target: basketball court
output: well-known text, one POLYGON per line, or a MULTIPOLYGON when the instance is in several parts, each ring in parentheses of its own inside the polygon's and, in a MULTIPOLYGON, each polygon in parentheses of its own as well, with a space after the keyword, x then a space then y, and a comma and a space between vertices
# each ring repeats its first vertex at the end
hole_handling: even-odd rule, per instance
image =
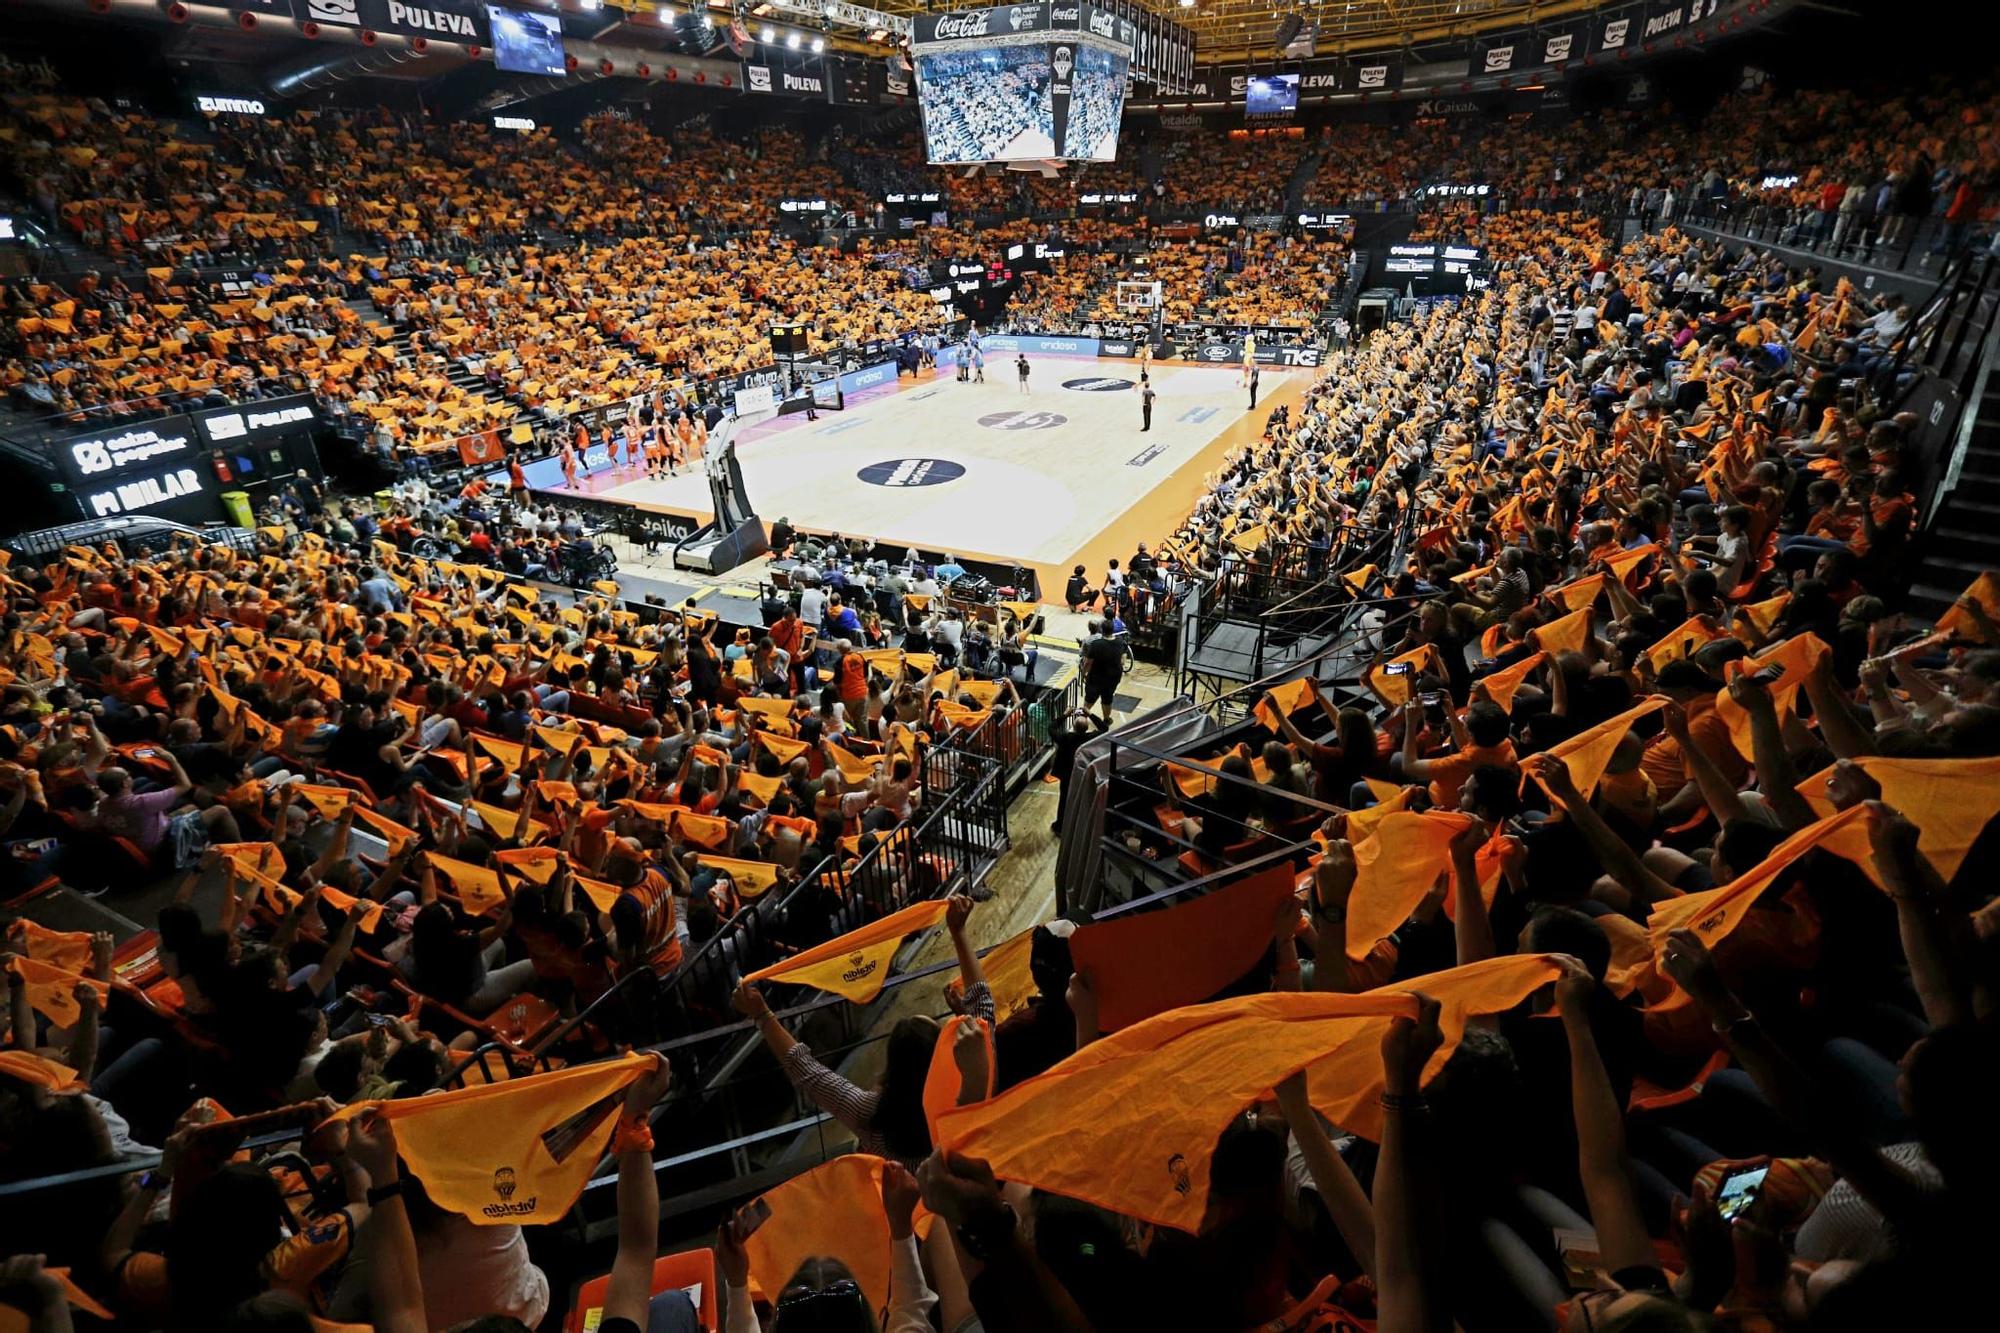
MULTIPOLYGON (((1077 562, 1099 575, 1107 558, 1125 559, 1139 541, 1158 542, 1190 512, 1205 479, 1233 447, 1258 438, 1269 412, 1280 403, 1296 403, 1313 371, 1262 367, 1257 409, 1251 412, 1238 367, 1155 361, 1149 370, 1156 395, 1151 432, 1143 432, 1137 360, 1031 355, 1031 392, 1021 393, 1011 353, 989 357, 986 383, 958 383, 951 367, 848 398, 846 411, 823 411, 815 422, 797 414, 752 427, 738 436, 737 452, 748 502, 768 525, 783 517, 796 527, 1036 568, 1045 598, 1056 596, 1077 562)), ((606 467, 579 481, 578 492, 706 522, 710 517, 708 483, 697 466, 660 481, 606 467)))

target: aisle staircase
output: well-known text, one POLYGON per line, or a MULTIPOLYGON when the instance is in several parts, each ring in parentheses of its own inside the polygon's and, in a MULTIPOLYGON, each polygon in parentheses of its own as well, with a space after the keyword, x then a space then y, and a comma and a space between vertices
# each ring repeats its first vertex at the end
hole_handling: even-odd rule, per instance
POLYGON ((1925 557, 1910 594, 1911 610, 1935 619, 1984 571, 2000 570, 2000 376, 1989 375, 1983 378, 1984 392, 1966 410, 1974 415, 1957 475, 1942 494, 1928 533, 1925 557))

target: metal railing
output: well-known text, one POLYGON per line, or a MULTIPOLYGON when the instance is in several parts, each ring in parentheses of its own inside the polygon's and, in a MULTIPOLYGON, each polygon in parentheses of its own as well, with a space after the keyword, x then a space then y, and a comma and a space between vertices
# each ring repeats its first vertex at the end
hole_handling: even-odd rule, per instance
POLYGON ((1972 248, 1978 225, 1970 220, 1953 224, 1935 212, 1921 216, 1829 213, 1814 206, 1744 197, 1723 198, 1704 196, 1686 199, 1664 221, 1700 226, 1756 244, 1779 245, 1866 267, 1901 272, 1925 269, 1940 272, 1946 263, 1972 248))

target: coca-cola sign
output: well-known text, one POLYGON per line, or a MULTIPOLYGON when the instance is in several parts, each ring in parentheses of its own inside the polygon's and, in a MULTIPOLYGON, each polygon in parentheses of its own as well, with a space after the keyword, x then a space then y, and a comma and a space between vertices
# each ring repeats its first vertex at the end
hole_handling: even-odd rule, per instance
POLYGON ((934 41, 957 40, 987 36, 989 32, 990 11, 981 11, 939 16, 935 19, 931 36, 934 41))

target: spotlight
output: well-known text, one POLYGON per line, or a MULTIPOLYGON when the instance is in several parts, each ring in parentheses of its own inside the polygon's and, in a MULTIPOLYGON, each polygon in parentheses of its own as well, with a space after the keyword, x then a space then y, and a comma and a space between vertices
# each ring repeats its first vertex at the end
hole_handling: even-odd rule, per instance
POLYGON ((801 37, 797 32, 793 32, 787 35, 785 43, 786 47, 791 50, 796 50, 800 48, 801 44, 801 37))
POLYGON ((811 45, 811 50, 815 53, 820 53, 825 50, 826 42, 824 37, 815 37, 811 45))
POLYGON ((767 25, 762 28, 761 35, 761 41, 768 44, 776 41, 776 30, 772 27, 767 25))

